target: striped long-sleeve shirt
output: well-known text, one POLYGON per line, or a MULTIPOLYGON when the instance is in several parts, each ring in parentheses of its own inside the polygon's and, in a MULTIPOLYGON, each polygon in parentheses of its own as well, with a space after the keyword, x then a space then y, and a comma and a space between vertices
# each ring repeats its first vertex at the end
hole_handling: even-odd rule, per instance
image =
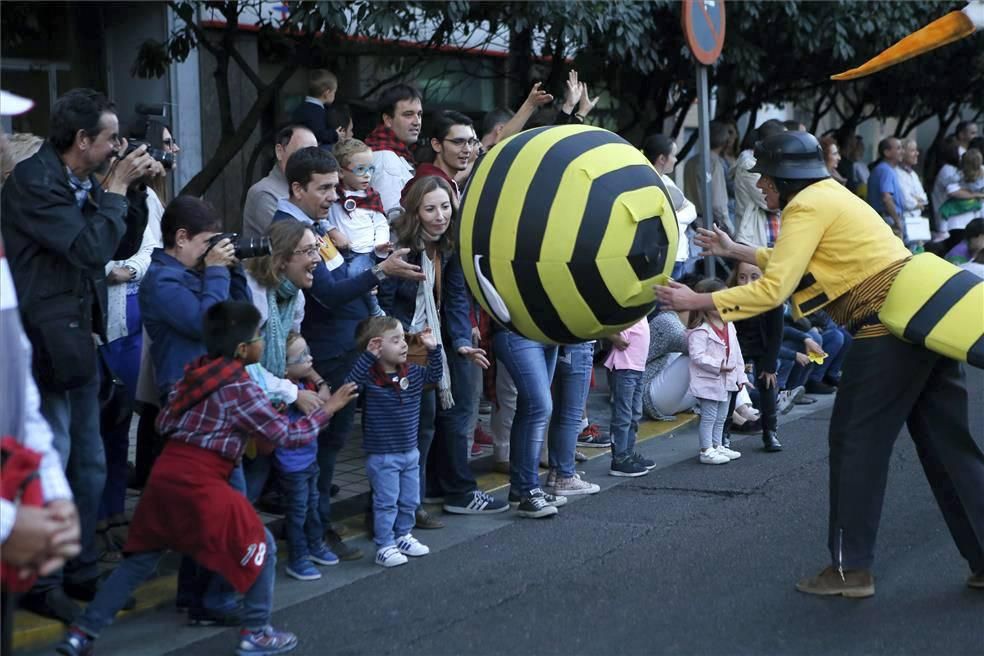
POLYGON ((367 453, 398 453, 413 450, 417 445, 422 393, 424 385, 437 383, 442 377, 442 356, 440 347, 429 351, 427 368, 413 364, 409 365, 404 376, 399 373, 383 374, 389 383, 384 385, 378 382, 373 370, 378 358, 368 352, 362 353, 346 380, 358 384, 363 400, 363 422, 364 426, 363 447, 367 453))

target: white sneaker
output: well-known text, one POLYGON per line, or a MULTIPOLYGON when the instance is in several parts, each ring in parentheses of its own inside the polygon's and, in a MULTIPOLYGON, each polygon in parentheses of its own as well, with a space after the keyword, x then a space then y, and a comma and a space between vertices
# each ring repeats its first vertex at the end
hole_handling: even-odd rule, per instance
POLYGON ((702 464, 717 465, 721 465, 729 463, 730 459, 719 452, 716 449, 712 448, 705 451, 701 451, 699 454, 699 462, 702 464))
POLYGON ((397 547, 402 554, 406 556, 418 557, 426 555, 430 553, 429 547, 418 541, 413 535, 409 533, 397 540, 397 547))
POLYGON ((731 460, 735 460, 740 458, 742 454, 741 453, 722 445, 716 448, 718 452, 731 460))
POLYGON ((388 568, 394 567, 406 564, 408 561, 407 557, 401 553, 397 546, 389 546, 380 548, 377 552, 375 562, 379 565, 388 568))

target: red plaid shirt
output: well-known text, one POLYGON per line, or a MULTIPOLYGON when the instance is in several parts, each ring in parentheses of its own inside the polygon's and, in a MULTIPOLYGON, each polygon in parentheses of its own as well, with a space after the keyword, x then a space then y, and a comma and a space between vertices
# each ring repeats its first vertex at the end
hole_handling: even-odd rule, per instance
POLYGON ((276 410, 259 386, 247 377, 224 385, 202 401, 181 414, 174 413, 170 402, 161 412, 157 425, 161 436, 219 453, 222 457, 237 462, 241 459, 248 439, 252 437, 269 442, 278 447, 295 448, 313 441, 321 430, 328 425, 330 416, 320 408, 310 415, 291 422, 276 410))

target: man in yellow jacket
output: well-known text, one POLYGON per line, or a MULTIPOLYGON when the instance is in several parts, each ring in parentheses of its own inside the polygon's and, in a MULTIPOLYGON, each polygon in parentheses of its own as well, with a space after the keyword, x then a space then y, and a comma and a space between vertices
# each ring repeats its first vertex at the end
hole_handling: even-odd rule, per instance
POLYGON ((938 261, 931 255, 913 257, 887 224, 866 203, 829 178, 819 142, 807 133, 787 132, 767 138, 755 146, 756 171, 762 175, 759 184, 771 208, 782 208, 781 230, 773 249, 757 248, 734 242, 721 230, 701 230, 697 241, 708 254, 757 264, 765 273, 757 282, 709 294, 697 294, 675 282, 655 289, 661 305, 674 310, 717 310, 725 320, 733 321, 764 313, 791 297, 796 317, 823 309, 856 336, 847 356, 829 430, 830 460, 830 519, 828 541, 832 565, 796 585, 802 593, 860 598, 874 595, 872 560, 892 447, 903 425, 907 423, 928 480, 959 550, 970 566, 969 587, 984 589, 984 458, 968 428, 968 401, 962 366, 955 356, 978 364, 984 344, 984 314, 979 306, 984 287, 952 270, 939 272, 938 261), (911 304, 910 299, 923 299, 899 322, 887 319, 885 309, 911 304), (927 290, 926 277, 902 273, 909 267, 926 267, 940 281, 927 290), (950 343, 938 347, 940 334, 950 343))

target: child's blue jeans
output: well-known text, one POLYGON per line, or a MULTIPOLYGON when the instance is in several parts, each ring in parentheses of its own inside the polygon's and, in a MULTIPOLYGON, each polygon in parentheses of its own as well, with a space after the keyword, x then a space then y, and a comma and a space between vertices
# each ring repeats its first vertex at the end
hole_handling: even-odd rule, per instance
MULTIPOLYGON (((350 278, 356 277, 373 267, 376 263, 375 256, 371 253, 355 253, 349 250, 343 252, 343 257, 347 264, 347 271, 350 278)), ((370 293, 367 301, 371 316, 384 316, 385 312, 380 307, 375 294, 370 293)))
POLYGON ((396 539, 410 533, 415 523, 415 512, 419 505, 419 453, 416 448, 409 451, 395 453, 367 454, 366 464, 367 474, 371 485, 373 498, 374 541, 379 548, 396 545, 396 539))
POLYGON ((279 472, 280 482, 286 498, 286 536, 288 545, 289 563, 308 558, 312 549, 319 549, 323 543, 325 533, 318 510, 320 500, 317 484, 320 472, 316 461, 303 470, 296 472, 279 472))
POLYGON ((642 415, 642 405, 643 389, 642 380, 643 372, 634 370, 612 370, 610 379, 612 384, 613 398, 610 431, 613 443, 612 448, 614 458, 620 460, 634 452, 639 423, 642 415))

